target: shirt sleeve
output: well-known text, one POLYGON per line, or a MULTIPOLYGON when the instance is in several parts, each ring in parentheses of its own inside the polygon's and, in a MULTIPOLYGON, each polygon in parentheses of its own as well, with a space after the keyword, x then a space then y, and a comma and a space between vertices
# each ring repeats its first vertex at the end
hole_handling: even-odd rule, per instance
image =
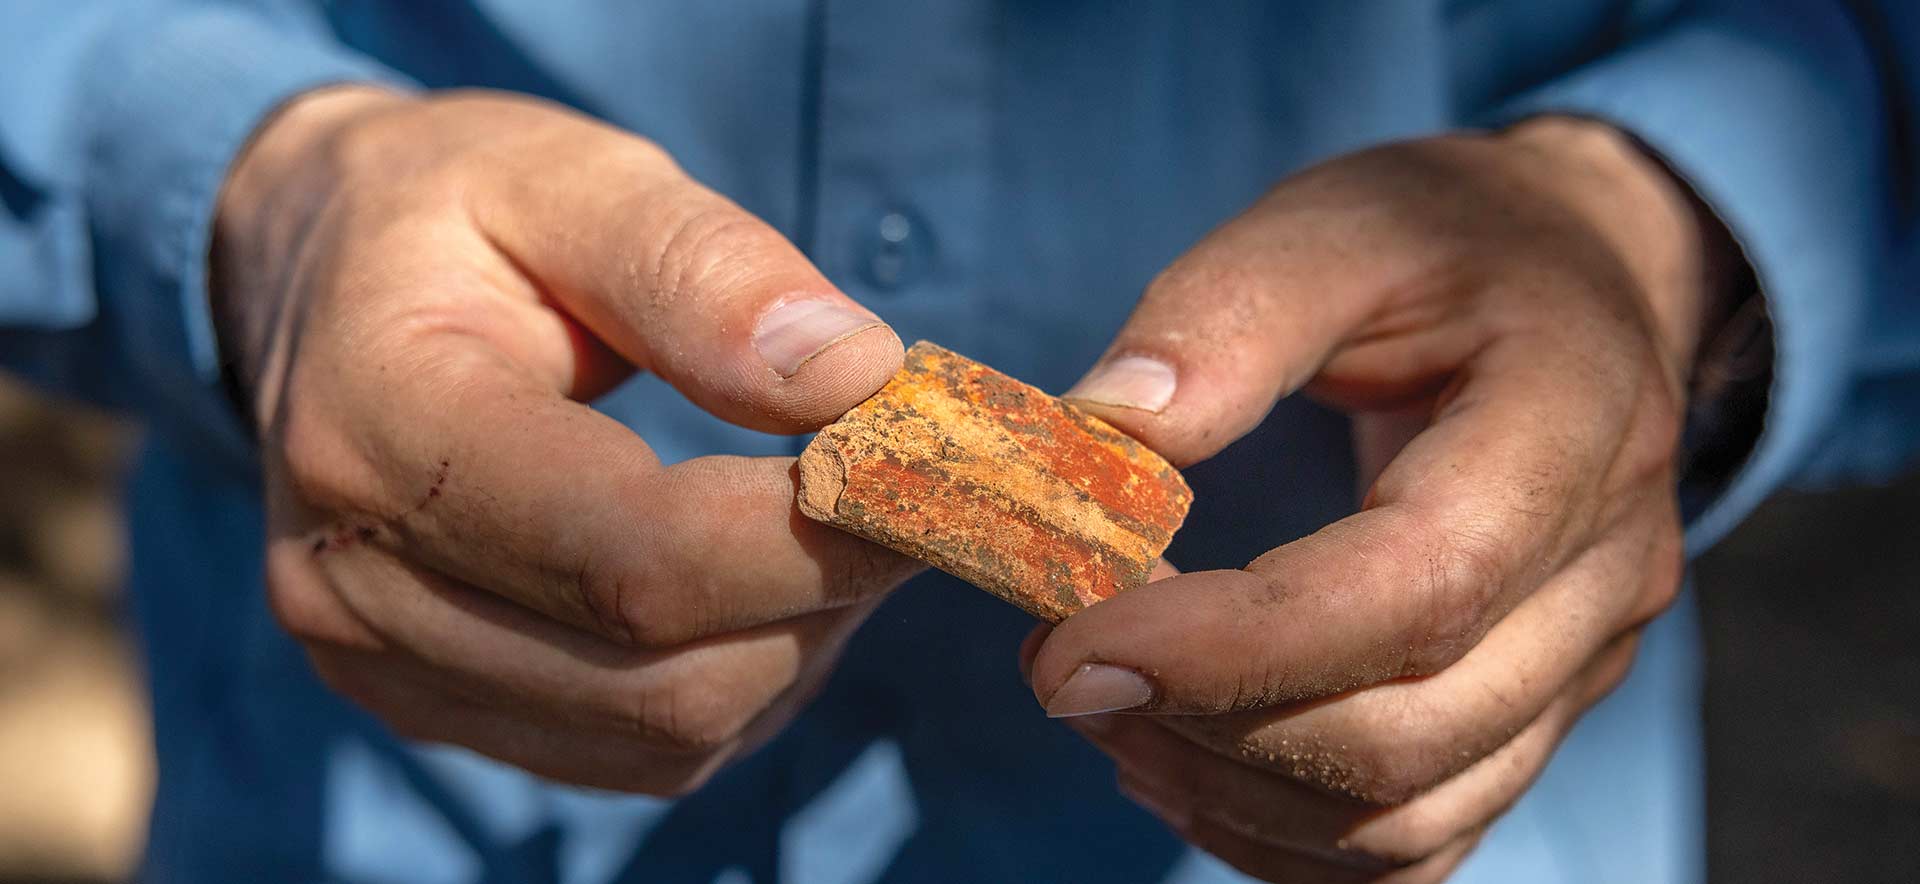
POLYGON ((9 5, 6 27, 0 28, 0 364, 57 391, 139 411, 153 421, 217 444, 245 446, 237 419, 221 393, 220 362, 204 292, 213 205, 229 165, 260 121, 293 95, 341 81, 402 84, 400 76, 336 44, 320 16, 298 3, 239 4, 174 0, 30 0, 9 5))
MULTIPOLYGON (((1688 550, 1696 553, 1724 535, 1770 493, 1821 460, 1830 475, 1906 458, 1920 436, 1920 409, 1882 416, 1905 427, 1905 439, 1887 431, 1835 461, 1834 441, 1847 433, 1865 369, 1862 357, 1877 317, 1891 316, 1884 301, 1907 296, 1892 279, 1890 246, 1903 226, 1894 199, 1899 158, 1893 136, 1913 115, 1889 83, 1895 73, 1869 40, 1858 16, 1866 4, 1743 0, 1689 4, 1640 30, 1617 50, 1516 98, 1498 116, 1561 112, 1601 119, 1633 134, 1664 160, 1725 223, 1753 266, 1772 326, 1774 359, 1763 427, 1742 467, 1708 493, 1711 502, 1688 525, 1688 550)), ((1890 363, 1909 371, 1920 365, 1920 345, 1895 355, 1890 363)), ((1902 323, 1920 320, 1910 309, 1902 323)))

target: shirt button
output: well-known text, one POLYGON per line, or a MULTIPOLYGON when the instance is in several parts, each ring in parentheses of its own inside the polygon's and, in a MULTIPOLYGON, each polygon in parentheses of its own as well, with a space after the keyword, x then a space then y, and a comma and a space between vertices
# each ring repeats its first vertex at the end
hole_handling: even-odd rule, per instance
POLYGON ((893 292, 905 287, 924 275, 931 258, 932 244, 924 223, 908 209, 883 210, 873 221, 870 234, 862 238, 863 255, 860 264, 865 281, 875 289, 884 292, 893 292))

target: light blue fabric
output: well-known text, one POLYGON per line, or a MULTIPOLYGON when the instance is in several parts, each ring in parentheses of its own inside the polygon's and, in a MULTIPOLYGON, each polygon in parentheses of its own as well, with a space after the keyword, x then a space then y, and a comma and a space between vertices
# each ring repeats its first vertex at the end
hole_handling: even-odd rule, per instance
MULTIPOLYGON (((1735 2, 1677 23, 1518 100, 1516 108, 1578 113, 1612 121, 1647 142, 1722 216, 1748 253, 1776 321, 1776 380, 1769 405, 1768 432, 1740 475, 1714 506, 1690 525, 1689 546, 1695 553, 1726 533, 1758 502, 1803 466, 1840 417, 1855 372, 1873 367, 1854 362, 1867 339, 1865 321, 1884 272, 1888 178, 1884 174, 1889 127, 1866 44, 1857 39, 1840 4, 1735 2), (1870 88, 1840 89, 1838 84, 1858 84, 1870 88)), ((1904 457, 1917 443, 1907 439, 1882 452, 1904 457)), ((1909 369, 1920 356, 1910 341, 1902 364, 1909 369)))
MULTIPOLYGON (((1911 46, 1920 14, 1866 3, 1336 0, 1290 3, 1160 0, 1122 4, 956 0, 580 3, 14 0, 0 18, 0 362, 57 389, 140 412, 154 429, 133 486, 133 596, 153 690, 161 771, 144 879, 153 882, 376 881, 1127 882, 1233 882, 1224 865, 1186 849, 1113 792, 1111 765, 1039 713, 1013 667, 1024 615, 938 576, 915 581, 872 618, 819 703, 777 741, 680 803, 559 788, 455 749, 407 747, 320 686, 267 611, 260 587, 260 506, 250 450, 221 394, 203 287, 209 210, 227 164, 260 120, 291 94, 339 80, 514 89, 561 100, 660 141, 694 174, 787 232, 840 284, 912 338, 930 337, 1057 391, 1092 361, 1158 268, 1289 170, 1361 146, 1529 113, 1570 112, 1606 118, 1639 135, 1694 184, 1753 257, 1779 332, 1773 404, 1754 458, 1692 530, 1695 548, 1722 534, 1767 493, 1810 464, 1825 478, 1897 467, 1920 441, 1920 308, 1911 294, 1913 173, 1911 46)), ((1635 675, 1577 729, 1532 793, 1490 834, 1461 881, 1684 882, 1701 876, 1697 649, 1689 603, 1653 627, 1635 675)), ((1233 566, 1350 511, 1352 479, 1344 420, 1289 400, 1251 437, 1193 472, 1197 510, 1170 557, 1187 568, 1233 566)), ((739 431, 702 415, 658 382, 641 378, 600 403, 673 460, 711 452, 792 453, 795 441, 739 431)))

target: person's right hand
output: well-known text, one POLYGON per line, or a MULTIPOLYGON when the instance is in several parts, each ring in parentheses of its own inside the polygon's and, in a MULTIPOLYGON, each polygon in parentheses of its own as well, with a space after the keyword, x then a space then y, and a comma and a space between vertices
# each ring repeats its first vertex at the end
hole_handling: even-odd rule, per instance
POLYGON ((303 643, 322 678, 410 738, 459 744, 560 781, 655 794, 683 794, 779 728, 810 698, 856 625, 916 564, 797 514, 791 458, 702 457, 666 468, 629 429, 581 404, 635 370, 653 372, 705 410, 743 427, 791 434, 822 426, 875 391, 899 368, 902 345, 887 326, 836 289, 777 231, 691 179, 652 143, 534 99, 476 92, 414 99, 354 86, 300 97, 265 125, 231 172, 216 213, 213 281, 215 318, 262 438, 268 516, 267 585, 275 615, 303 643))

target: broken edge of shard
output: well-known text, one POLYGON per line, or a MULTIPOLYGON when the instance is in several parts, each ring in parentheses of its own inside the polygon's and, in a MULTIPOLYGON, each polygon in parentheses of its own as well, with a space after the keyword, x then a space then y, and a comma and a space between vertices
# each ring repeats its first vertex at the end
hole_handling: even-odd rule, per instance
POLYGON ((797 502, 802 514, 814 520, 831 524, 836 521, 838 504, 847 482, 847 467, 830 427, 822 432, 806 447, 798 458, 799 490, 797 502))

